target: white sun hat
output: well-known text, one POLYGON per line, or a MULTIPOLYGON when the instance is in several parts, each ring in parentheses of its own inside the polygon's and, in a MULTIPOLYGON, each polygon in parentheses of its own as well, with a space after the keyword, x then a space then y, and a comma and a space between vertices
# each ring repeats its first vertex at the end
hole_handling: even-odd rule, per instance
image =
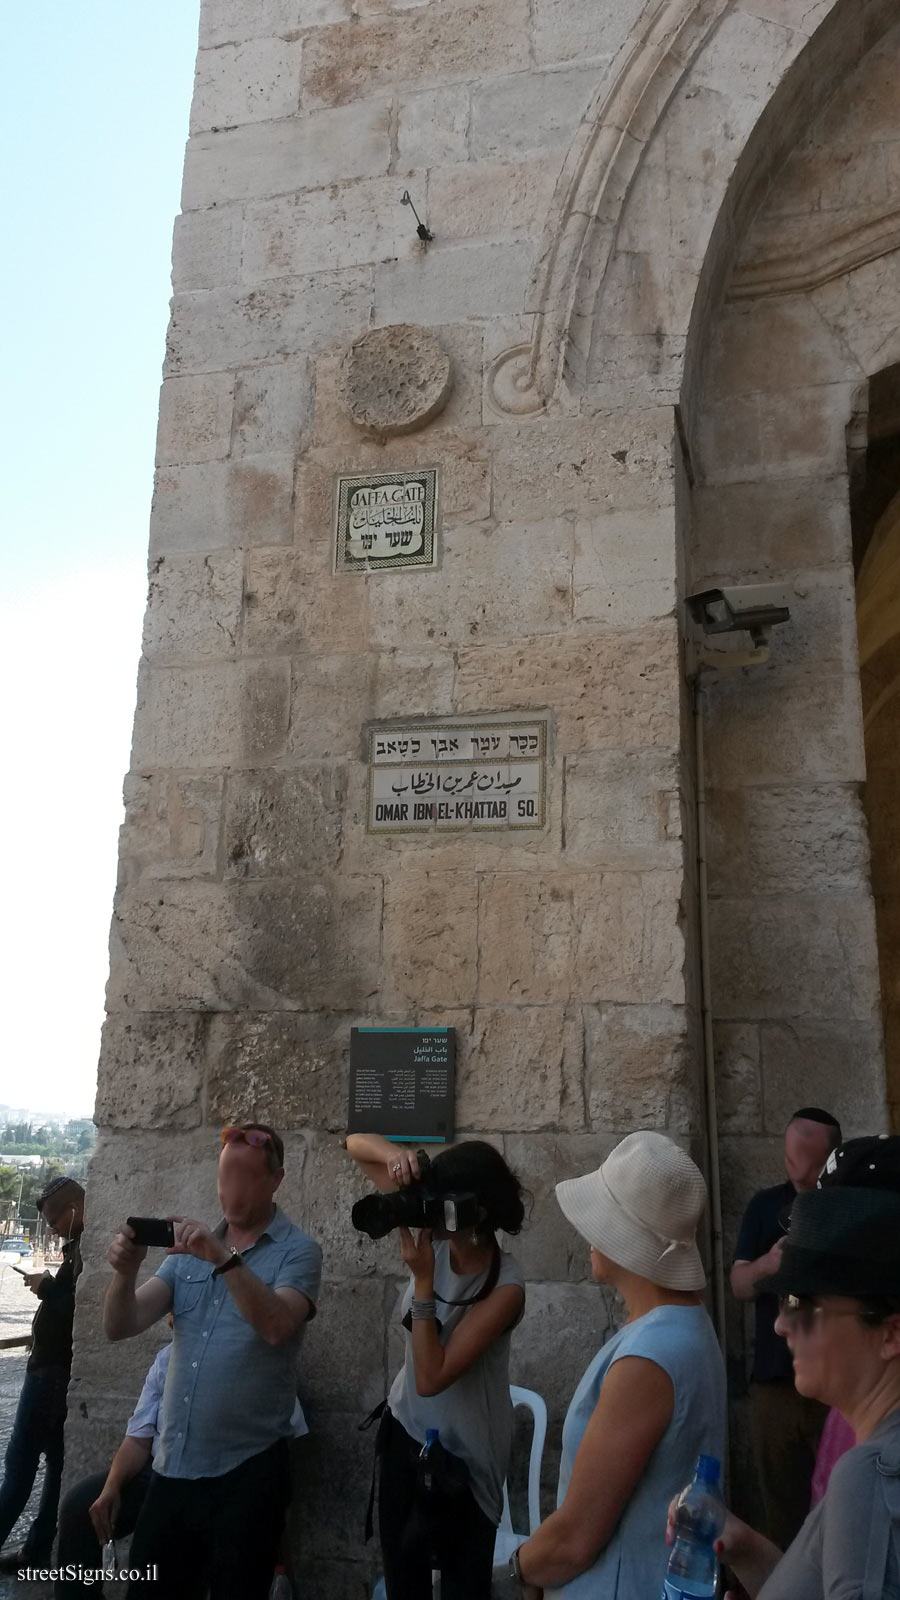
POLYGON ((689 1156, 668 1137, 653 1131, 637 1131, 620 1142, 596 1171, 556 1184, 556 1197, 565 1216, 588 1242, 616 1264, 663 1287, 685 1291, 702 1289, 706 1282, 695 1234, 706 1203, 706 1185, 701 1172, 689 1156))

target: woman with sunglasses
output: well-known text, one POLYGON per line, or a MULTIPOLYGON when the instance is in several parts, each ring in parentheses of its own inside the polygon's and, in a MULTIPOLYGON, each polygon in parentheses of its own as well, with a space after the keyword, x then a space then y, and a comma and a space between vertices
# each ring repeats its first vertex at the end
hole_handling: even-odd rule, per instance
POLYGON ((816 1190, 797 1196, 779 1271, 764 1287, 779 1294, 780 1307, 775 1326, 790 1348, 797 1391, 837 1409, 853 1428, 857 1444, 836 1463, 825 1493, 785 1553, 733 1516, 728 1518, 718 1550, 753 1600, 892 1600, 900 1598, 900 1138, 878 1137, 850 1141, 831 1155, 816 1190))
MULTIPOLYGON (((471 1140, 445 1150, 428 1163, 427 1190, 438 1195, 475 1196, 475 1220, 464 1230, 399 1228, 401 1258, 411 1276, 401 1307, 405 1360, 390 1390, 379 1433, 379 1531, 388 1600, 431 1600, 433 1567, 440 1567, 442 1600, 489 1600, 496 1528, 500 1518, 512 1436, 509 1367, 510 1334, 524 1312, 524 1278, 516 1260, 499 1246, 495 1231, 518 1234, 525 1216, 520 1183, 497 1150, 486 1143, 471 1140), (450 1493, 437 1482, 425 1489, 422 1453, 430 1429, 438 1431, 440 1445, 462 1464, 467 1481, 450 1493)), ((417 1155, 375 1133, 347 1135, 346 1149, 368 1178, 383 1194, 416 1187, 422 1180, 417 1155)))

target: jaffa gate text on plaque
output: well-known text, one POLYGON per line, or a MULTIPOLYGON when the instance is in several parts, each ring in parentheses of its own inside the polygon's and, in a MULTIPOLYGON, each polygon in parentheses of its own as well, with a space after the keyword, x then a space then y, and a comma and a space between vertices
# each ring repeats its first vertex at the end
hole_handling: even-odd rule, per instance
POLYGON ((368 779, 366 828, 369 833, 396 833, 474 830, 541 830, 546 824, 548 712, 525 717, 513 713, 465 719, 436 719, 392 725, 378 725, 368 728, 368 779))
POLYGON ((433 467, 403 471, 335 476, 334 486, 335 573, 365 573, 402 568, 426 569, 436 567, 439 502, 439 468, 433 467))
POLYGON ((403 1028, 352 1027, 350 1049, 350 1100, 347 1132, 378 1132, 392 1139, 443 1143, 453 1138, 454 1128, 455 1031, 451 1028, 403 1028))

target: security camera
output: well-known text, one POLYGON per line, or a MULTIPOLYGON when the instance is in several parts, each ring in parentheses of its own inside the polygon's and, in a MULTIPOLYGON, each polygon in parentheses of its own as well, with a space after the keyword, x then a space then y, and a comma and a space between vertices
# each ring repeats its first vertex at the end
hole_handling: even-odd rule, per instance
POLYGON ((755 642, 763 641, 772 627, 787 622, 790 618, 790 610, 786 603, 786 590, 774 585, 741 585, 710 589, 688 596, 686 602, 691 617, 707 635, 748 631, 755 642))

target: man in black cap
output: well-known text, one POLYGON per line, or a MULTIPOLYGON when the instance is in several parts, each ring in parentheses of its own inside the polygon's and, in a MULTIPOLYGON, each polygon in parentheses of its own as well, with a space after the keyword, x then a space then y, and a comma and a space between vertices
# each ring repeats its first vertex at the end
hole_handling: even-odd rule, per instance
POLYGON ((796 1195, 813 1189, 830 1153, 841 1143, 841 1129, 835 1117, 818 1107, 803 1107, 792 1116, 785 1133, 784 1158, 787 1182, 756 1192, 747 1207, 738 1235, 731 1274, 731 1287, 738 1300, 755 1302, 755 1333, 751 1388, 751 1423, 754 1453, 761 1486, 768 1534, 783 1550, 791 1542, 808 1513, 815 1456, 828 1408, 795 1392, 791 1354, 784 1339, 774 1332, 779 1303, 773 1294, 757 1290, 759 1283, 777 1273, 796 1195))
POLYGON ((0 1571, 15 1571, 24 1567, 47 1567, 55 1533, 63 1463, 63 1443, 67 1389, 71 1365, 75 1283, 82 1266, 78 1241, 83 1230, 84 1190, 74 1179, 60 1176, 47 1185, 35 1203, 48 1231, 63 1238, 63 1262, 57 1273, 29 1274, 25 1280, 40 1302, 32 1327, 32 1347, 5 1457, 3 1482, 0 1486, 0 1546, 4 1543, 29 1500, 42 1454, 47 1464, 38 1511, 21 1550, 0 1557, 0 1571))

